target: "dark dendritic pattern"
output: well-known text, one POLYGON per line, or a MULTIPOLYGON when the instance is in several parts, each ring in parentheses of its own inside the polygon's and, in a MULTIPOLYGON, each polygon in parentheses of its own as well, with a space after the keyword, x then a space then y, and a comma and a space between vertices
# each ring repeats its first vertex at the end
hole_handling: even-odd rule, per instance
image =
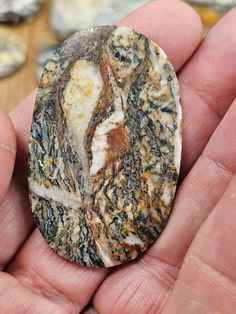
POLYGON ((32 209, 38 226, 45 239, 56 252, 67 259, 88 266, 114 266, 133 259, 142 253, 157 239, 164 227, 169 216, 175 192, 179 172, 181 148, 181 113, 178 84, 174 70, 161 49, 142 35, 126 28, 100 27, 79 32, 67 40, 57 51, 47 65, 39 87, 30 140, 29 181, 32 209))

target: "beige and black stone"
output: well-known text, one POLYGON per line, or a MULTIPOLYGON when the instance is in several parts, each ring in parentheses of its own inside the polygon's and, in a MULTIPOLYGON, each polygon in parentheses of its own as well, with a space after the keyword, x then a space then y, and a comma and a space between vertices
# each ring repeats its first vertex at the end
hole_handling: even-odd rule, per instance
POLYGON ((38 227, 49 245, 62 257, 83 265, 99 267, 111 267, 134 259, 144 252, 159 236, 167 222, 173 202, 180 168, 181 146, 181 108, 179 100, 179 87, 174 70, 163 51, 155 44, 139 33, 129 29, 109 26, 81 31, 69 38, 56 52, 46 66, 38 91, 29 145, 29 185, 32 210, 38 227))
POLYGON ((31 18, 38 12, 42 5, 42 0, 0 0, 0 23, 5 23, 16 24, 31 18))

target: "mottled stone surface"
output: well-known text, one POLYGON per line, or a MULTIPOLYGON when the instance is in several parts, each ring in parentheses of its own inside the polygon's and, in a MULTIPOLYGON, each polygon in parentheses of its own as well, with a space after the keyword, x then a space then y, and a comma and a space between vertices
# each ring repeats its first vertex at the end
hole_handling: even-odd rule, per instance
POLYGON ((58 254, 71 261, 88 266, 109 267, 134 259, 147 249, 159 236, 169 217, 174 196, 180 167, 181 143, 181 112, 178 83, 172 66, 161 49, 142 35, 126 28, 118 28, 110 26, 81 31, 68 39, 54 55, 47 65, 39 87, 30 138, 29 180, 30 196, 33 213, 39 228, 45 239, 58 254))
POLYGON ((25 45, 19 37, 13 32, 1 26, 0 31, 0 77, 3 77, 10 74, 14 72, 25 62, 26 58, 26 47, 25 45))
POLYGON ((42 4, 42 0, 0 0, 0 22, 3 23, 13 23, 15 24, 20 22, 26 19, 28 19, 35 15, 39 10, 40 9, 42 4))
POLYGON ((151 0, 88 0, 69 0, 71 1, 63 0, 53 0, 52 5, 52 10, 51 21, 52 27, 60 39, 64 39, 75 32, 81 29, 90 27, 94 26, 107 25, 113 25, 122 18, 139 7, 150 1, 151 0))

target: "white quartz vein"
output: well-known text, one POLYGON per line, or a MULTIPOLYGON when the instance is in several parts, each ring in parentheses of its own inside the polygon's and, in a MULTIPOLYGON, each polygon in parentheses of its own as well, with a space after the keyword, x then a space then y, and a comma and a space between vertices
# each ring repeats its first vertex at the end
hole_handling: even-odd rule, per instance
POLYGON ((72 208, 73 209, 77 209, 82 206, 82 203, 80 198, 77 194, 70 193, 55 186, 48 188, 40 184, 36 181, 30 181, 29 185, 32 192, 38 196, 44 198, 48 200, 51 200, 59 203, 66 207, 72 208))
MULTIPOLYGON (((94 110, 97 105, 103 88, 103 83, 98 66, 92 62, 84 60, 78 60, 75 64, 71 71, 71 78, 66 87, 64 93, 64 98, 63 107, 65 111, 69 130, 73 137, 73 143, 77 149, 83 169, 84 169, 83 174, 89 173, 88 167, 88 163, 85 149, 83 144, 86 132, 94 110)), ((85 189, 90 192, 90 181, 87 176, 84 180, 86 185, 85 189)))
POLYGON ((92 154, 92 164, 90 168, 90 175, 95 176, 102 167, 104 167, 106 160, 106 151, 108 148, 107 135, 111 130, 116 129, 119 125, 119 123, 123 122, 125 117, 124 109, 123 107, 126 102, 126 97, 123 91, 117 86, 113 77, 110 70, 109 71, 110 80, 112 87, 114 95, 114 103, 115 109, 111 116, 98 125, 95 132, 92 142, 91 148, 92 154))

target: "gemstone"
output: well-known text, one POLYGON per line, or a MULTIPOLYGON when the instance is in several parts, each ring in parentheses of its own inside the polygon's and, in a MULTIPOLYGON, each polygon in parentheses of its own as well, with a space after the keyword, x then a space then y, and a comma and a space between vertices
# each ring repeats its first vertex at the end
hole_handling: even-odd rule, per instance
POLYGON ((8 75, 16 71, 19 67, 23 65, 26 60, 26 54, 27 54, 25 45, 22 41, 20 37, 19 37, 12 31, 4 27, 0 27, 0 77, 3 77, 8 75))
POLYGON ((38 227, 49 245, 61 256, 82 265, 101 267, 110 267, 124 263, 137 257, 149 247, 159 236, 166 224, 170 213, 175 193, 180 168, 181 148, 181 108, 179 98, 179 88, 175 72, 163 51, 154 43, 141 34, 125 27, 106 26, 84 30, 75 34, 62 44, 47 64, 39 86, 32 126, 29 147, 29 186, 32 209, 38 227))
POLYGON ((0 0, 0 22, 3 23, 11 23, 16 24, 26 19, 28 19, 35 15, 39 10, 40 9, 42 4, 42 0, 0 0))
POLYGON ((52 5, 51 21, 52 27, 57 35, 59 39, 64 39, 78 30, 94 26, 111 25, 139 7, 150 1, 151 0, 91 0, 87 1, 81 0, 53 0, 52 5))

